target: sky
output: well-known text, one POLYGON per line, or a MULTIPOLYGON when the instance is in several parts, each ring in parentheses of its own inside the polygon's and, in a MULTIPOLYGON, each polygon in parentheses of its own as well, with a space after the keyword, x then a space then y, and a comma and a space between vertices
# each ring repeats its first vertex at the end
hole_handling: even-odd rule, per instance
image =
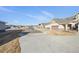
POLYGON ((48 22, 54 18, 63 18, 72 16, 77 12, 79 12, 79 6, 0 6, 0 21, 4 21, 8 24, 13 25, 33 25, 41 23, 45 23, 48 22))

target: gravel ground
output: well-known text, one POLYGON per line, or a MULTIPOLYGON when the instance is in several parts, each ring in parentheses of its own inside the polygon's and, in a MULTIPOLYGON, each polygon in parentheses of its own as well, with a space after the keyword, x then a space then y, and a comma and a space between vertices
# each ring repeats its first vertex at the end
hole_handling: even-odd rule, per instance
POLYGON ((46 34, 40 33, 30 33, 26 35, 21 37, 20 40, 21 52, 24 53, 65 53, 63 52, 70 53, 78 53, 79 51, 79 35, 78 37, 79 34, 72 36, 51 36, 46 34))

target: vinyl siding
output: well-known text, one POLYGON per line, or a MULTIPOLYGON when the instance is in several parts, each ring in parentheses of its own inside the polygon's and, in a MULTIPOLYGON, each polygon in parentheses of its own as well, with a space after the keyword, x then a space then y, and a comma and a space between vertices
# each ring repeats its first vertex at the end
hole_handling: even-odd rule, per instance
POLYGON ((5 24, 1 23, 0 24, 0 30, 5 30, 6 27, 5 24))

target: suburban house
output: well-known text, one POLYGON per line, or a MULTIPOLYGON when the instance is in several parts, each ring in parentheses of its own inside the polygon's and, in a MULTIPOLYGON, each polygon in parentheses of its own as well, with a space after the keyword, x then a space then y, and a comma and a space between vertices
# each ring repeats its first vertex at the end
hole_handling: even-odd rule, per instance
POLYGON ((5 24, 7 23, 0 21, 0 32, 4 32, 6 28, 6 25, 5 24))
POLYGON ((49 29, 50 30, 59 30, 57 31, 61 30, 66 31, 74 30, 79 31, 79 13, 77 13, 77 14, 71 17, 63 18, 55 18, 48 23, 46 24, 39 24, 41 28, 49 29))
POLYGON ((45 28, 46 23, 45 25, 45 23, 42 23, 37 26, 41 29, 45 28))
POLYGON ((58 22, 57 24, 56 21, 53 20, 48 23, 50 24, 46 24, 45 27, 46 29, 51 30, 57 30, 59 26, 58 22))

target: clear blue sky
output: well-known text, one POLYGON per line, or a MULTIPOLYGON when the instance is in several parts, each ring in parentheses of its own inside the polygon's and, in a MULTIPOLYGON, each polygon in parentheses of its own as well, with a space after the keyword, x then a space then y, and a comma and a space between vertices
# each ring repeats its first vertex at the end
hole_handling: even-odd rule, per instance
POLYGON ((74 13, 79 12, 79 7, 77 6, 1 6, 0 9, 0 20, 7 22, 8 24, 12 24, 16 25, 14 24, 18 25, 22 25, 33 24, 37 24, 50 21, 51 19, 55 18, 59 18, 68 17, 74 15, 74 13))

